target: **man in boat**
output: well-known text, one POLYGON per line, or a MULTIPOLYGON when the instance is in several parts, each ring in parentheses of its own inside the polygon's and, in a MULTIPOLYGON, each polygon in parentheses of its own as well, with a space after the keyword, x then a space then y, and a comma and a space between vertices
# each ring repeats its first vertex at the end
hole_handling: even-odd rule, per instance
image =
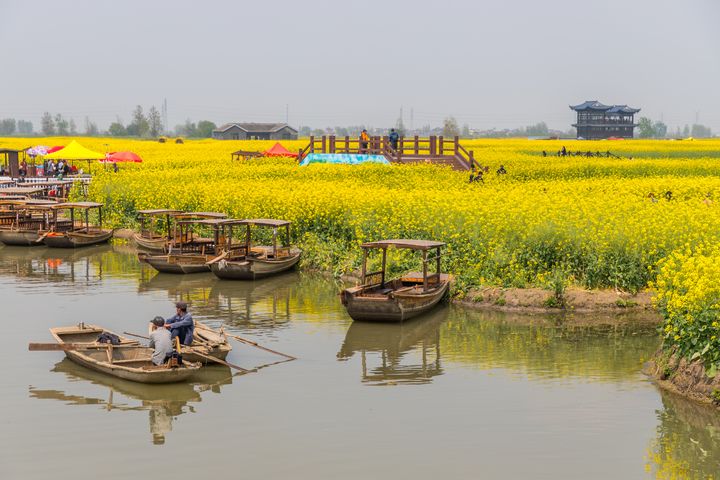
POLYGON ((191 314, 187 312, 187 303, 182 301, 176 303, 176 313, 177 314, 165 320, 165 327, 170 331, 172 339, 179 337, 181 343, 188 346, 192 344, 194 333, 194 322, 191 314))
POLYGON ((163 365, 172 353, 173 349, 173 344, 170 331, 165 326, 165 320, 163 317, 157 316, 152 320, 152 331, 150 334, 149 348, 154 348, 154 352, 152 356, 152 362, 156 365, 163 365))

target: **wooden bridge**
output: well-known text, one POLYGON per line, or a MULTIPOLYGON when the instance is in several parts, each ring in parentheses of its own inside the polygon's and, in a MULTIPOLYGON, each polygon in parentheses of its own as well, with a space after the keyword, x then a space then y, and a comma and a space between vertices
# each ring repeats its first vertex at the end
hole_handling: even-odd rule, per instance
POLYGON ((309 153, 346 154, 369 154, 382 155, 389 161, 393 163, 428 163, 444 165, 448 165, 457 170, 471 170, 480 168, 480 164, 475 160, 473 151, 469 151, 462 146, 457 136, 450 139, 439 136, 431 136, 423 138, 417 136, 411 137, 400 137, 395 149, 387 136, 371 136, 365 147, 359 137, 346 137, 327 136, 317 137, 311 136, 308 145, 299 151, 298 161, 302 161, 309 153))

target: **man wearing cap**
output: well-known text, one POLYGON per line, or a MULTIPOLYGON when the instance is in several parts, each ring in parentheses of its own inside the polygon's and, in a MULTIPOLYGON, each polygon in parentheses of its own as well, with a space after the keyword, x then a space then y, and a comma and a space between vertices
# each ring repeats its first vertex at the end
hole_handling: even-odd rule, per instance
POLYGON ((154 348, 154 352, 152 356, 152 362, 156 365, 163 365, 172 352, 173 348, 171 336, 169 330, 165 328, 165 321, 163 317, 157 316, 151 321, 152 331, 150 334, 149 348, 154 348))
POLYGON ((181 301, 176 303, 176 315, 173 316, 165 320, 165 327, 170 331, 172 339, 179 337, 181 343, 188 346, 192 344, 194 332, 194 322, 191 314, 187 312, 187 303, 181 301))

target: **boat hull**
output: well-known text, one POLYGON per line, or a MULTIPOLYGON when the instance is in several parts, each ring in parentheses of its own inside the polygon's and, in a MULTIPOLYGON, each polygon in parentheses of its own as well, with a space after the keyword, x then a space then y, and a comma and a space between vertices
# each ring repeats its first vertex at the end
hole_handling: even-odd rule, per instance
POLYGON ((404 294, 396 293, 386 296, 362 296, 358 294, 359 287, 343 290, 342 295, 342 300, 351 318, 356 321, 377 322, 402 322, 418 316, 433 309, 442 299, 448 291, 449 283, 448 281, 424 294, 404 294))
POLYGON ((200 367, 198 366, 185 366, 181 368, 165 368, 144 372, 137 372, 114 365, 107 362, 98 362, 84 355, 80 352, 67 351, 66 355, 70 360, 89 369, 115 377, 130 381, 147 384, 160 384, 181 382, 186 380, 195 374, 200 367))
POLYGON ((279 260, 275 260, 255 259, 249 258, 243 261, 231 261, 221 260, 210 265, 210 269, 218 278, 232 280, 254 280, 264 278, 284 272, 294 267, 298 263, 301 253, 297 253, 290 257, 279 260))
POLYGON ((0 242, 6 245, 19 246, 39 246, 43 245, 43 232, 36 231, 10 230, 0 230, 0 242))
POLYGON ((167 239, 163 238, 151 239, 143 237, 138 233, 136 233, 131 237, 138 247, 146 251, 156 254, 164 254, 167 250, 167 239))
POLYGON ((202 263, 192 262, 184 262, 180 259, 172 259, 167 255, 148 255, 143 257, 145 262, 161 273, 182 274, 186 274, 201 273, 210 271, 210 267, 205 262, 207 258, 202 263))
POLYGON ((78 248, 107 242, 111 238, 113 234, 112 230, 104 230, 100 232, 89 234, 74 232, 67 232, 46 236, 43 241, 46 246, 53 248, 78 248))

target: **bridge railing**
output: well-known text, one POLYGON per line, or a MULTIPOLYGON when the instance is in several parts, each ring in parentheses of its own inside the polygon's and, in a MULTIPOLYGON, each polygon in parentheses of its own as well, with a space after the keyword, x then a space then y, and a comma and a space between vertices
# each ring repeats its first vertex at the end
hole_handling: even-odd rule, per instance
POLYGON ((439 159, 454 158, 466 164, 470 169, 479 168, 479 163, 475 160, 473 151, 469 151, 460 144, 459 137, 455 136, 450 139, 440 136, 418 137, 399 137, 395 147, 388 136, 371 136, 366 143, 358 137, 345 136, 341 137, 331 135, 318 137, 311 136, 308 145, 304 148, 299 150, 298 161, 302 161, 309 153, 322 153, 377 154, 383 155, 391 161, 401 162, 405 159, 439 159))

